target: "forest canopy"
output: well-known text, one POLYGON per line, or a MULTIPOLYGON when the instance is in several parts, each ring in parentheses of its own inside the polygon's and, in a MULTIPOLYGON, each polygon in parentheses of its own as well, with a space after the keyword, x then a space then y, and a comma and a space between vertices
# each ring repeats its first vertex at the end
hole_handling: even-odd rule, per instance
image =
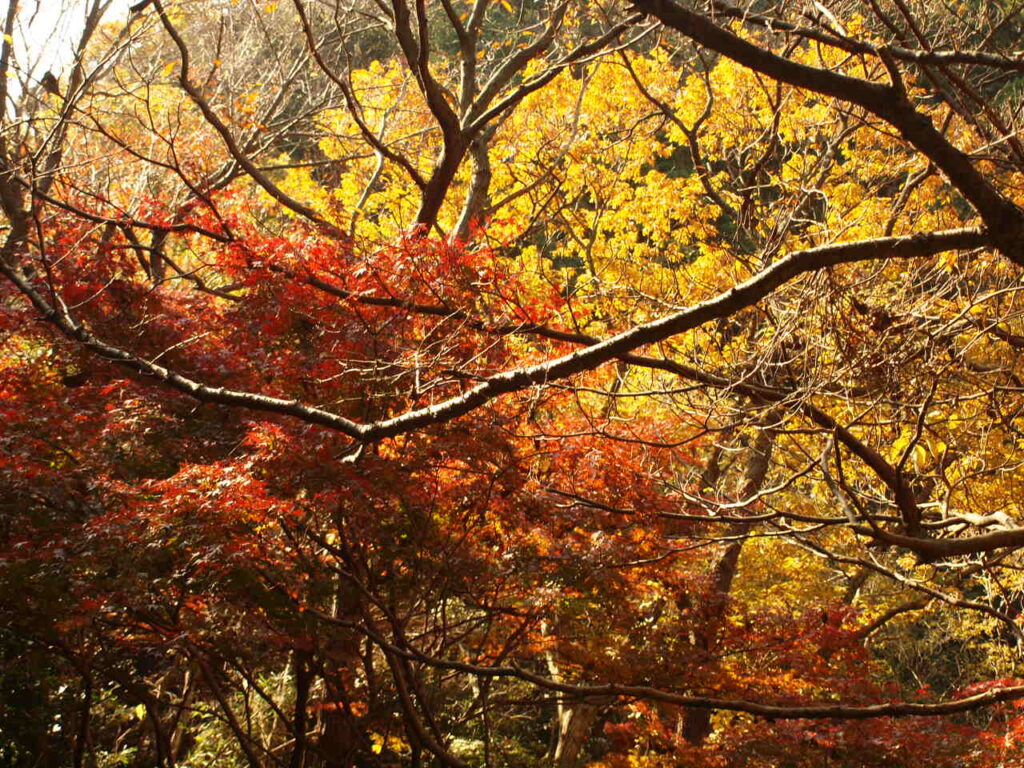
POLYGON ((420 766, 647 768, 935 766, 988 768, 1024 764, 1024 314, 1017 307, 1024 268, 1024 5, 1006 0, 824 0, 811 2, 650 0, 141 0, 122 16, 111 0, 62 0, 66 51, 44 53, 30 39, 35 3, 8 0, 0 59, 0 764, 14 768, 330 768, 420 766))

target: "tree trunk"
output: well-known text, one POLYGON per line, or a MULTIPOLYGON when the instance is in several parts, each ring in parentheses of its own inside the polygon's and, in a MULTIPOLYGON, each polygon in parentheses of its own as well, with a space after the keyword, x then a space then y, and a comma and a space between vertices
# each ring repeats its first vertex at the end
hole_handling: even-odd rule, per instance
POLYGON ((474 169, 464 205, 454 232, 456 238, 465 241, 470 234, 471 226, 479 221, 488 204, 492 172, 489 154, 489 142, 494 132, 492 128, 484 131, 471 142, 470 153, 473 160, 474 169))
POLYGON ((83 685, 82 702, 78 714, 77 732, 74 740, 73 755, 73 768, 84 768, 84 762, 90 740, 90 725, 93 691, 93 681, 90 673, 86 671, 83 675, 83 685))
POLYGON ((303 768, 305 763, 307 720, 307 710, 311 679, 311 673, 307 666, 305 652, 296 651, 293 655, 292 663, 294 672, 295 701, 294 705, 292 727, 294 744, 289 763, 289 768, 303 768))
MULTIPOLYGON (((741 538, 728 545, 715 566, 712 575, 709 597, 709 609, 705 618, 704 631, 694 639, 697 647, 706 652, 711 653, 728 611, 731 588, 737 572, 740 556, 745 539, 741 538)), ((754 496, 762 487, 768 471, 776 434, 770 425, 776 421, 778 415, 770 410, 765 417, 750 450, 740 492, 740 499, 748 499, 754 496)), ((691 708, 686 711, 682 729, 683 737, 692 744, 702 745, 712 731, 711 721, 713 710, 691 708)), ((742 535, 749 531, 750 525, 745 523, 735 533, 742 535)))
POLYGON ((554 756, 554 768, 576 768, 580 763, 580 754, 592 727, 603 704, 590 701, 566 702, 559 705, 559 723, 558 740, 554 756))
POLYGON ((429 229, 435 226, 442 205, 467 151, 468 147, 460 135, 446 141, 437 165, 423 189, 419 211, 416 216, 416 224, 429 229))
MULTIPOLYGON (((354 629, 338 627, 332 639, 332 665, 337 673, 324 677, 324 694, 319 736, 316 751, 322 759, 316 763, 326 768, 351 768, 364 746, 359 726, 343 703, 350 700, 349 691, 356 670, 360 663, 361 638, 354 629)), ((359 621, 363 596, 352 582, 339 577, 335 586, 334 604, 331 613, 335 618, 351 622, 359 621)), ((305 754, 306 764, 312 763, 312 754, 305 754)), ((302 685, 309 686, 311 681, 307 680, 302 685)), ((297 694, 299 682, 297 678, 297 694)))

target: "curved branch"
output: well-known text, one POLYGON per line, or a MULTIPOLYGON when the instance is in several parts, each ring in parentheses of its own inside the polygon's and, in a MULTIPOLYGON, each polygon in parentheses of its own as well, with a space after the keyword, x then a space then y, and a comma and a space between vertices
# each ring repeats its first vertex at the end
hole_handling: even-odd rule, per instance
POLYGON ((930 539, 873 529, 862 526, 856 526, 852 529, 863 535, 871 537, 879 541, 913 551, 925 562, 951 557, 986 553, 1005 548, 1015 548, 1024 546, 1024 528, 1002 530, 965 538, 930 539))
POLYGON ((543 689, 582 699, 607 699, 611 697, 661 702, 691 708, 741 712, 769 719, 830 719, 853 720, 916 716, 934 717, 966 712, 999 703, 1024 699, 1024 685, 999 687, 966 697, 931 703, 907 702, 891 702, 869 705, 822 704, 802 705, 770 704, 740 699, 732 699, 680 694, 649 686, 614 684, 595 685, 566 683, 531 672, 515 664, 496 666, 481 665, 433 657, 414 649, 398 647, 370 628, 332 617, 322 612, 310 609, 308 613, 325 622, 357 629, 388 652, 441 669, 473 675, 478 677, 519 679, 543 689))
POLYGON ((376 441, 447 422, 468 414, 500 396, 571 377, 641 348, 752 306, 798 275, 845 263, 926 257, 951 250, 973 249, 992 245, 992 238, 985 230, 959 229, 913 236, 881 238, 822 246, 792 253, 743 282, 713 298, 654 321, 642 324, 581 350, 542 363, 500 373, 487 378, 465 392, 440 403, 372 423, 361 424, 325 410, 291 400, 207 385, 99 339, 72 317, 64 307, 51 305, 14 266, 0 263, 0 270, 29 300, 48 322, 98 355, 157 380, 198 400, 285 415, 338 431, 361 442, 376 441))
POLYGON ((672 0, 633 0, 634 6, 699 44, 774 80, 857 105, 896 128, 904 139, 933 162, 972 205, 995 236, 998 249, 1015 263, 1024 266, 1024 211, 999 192, 975 166, 967 155, 948 141, 935 127, 929 117, 917 111, 896 84, 886 85, 799 63, 764 49, 717 25, 708 18, 685 8, 672 0))

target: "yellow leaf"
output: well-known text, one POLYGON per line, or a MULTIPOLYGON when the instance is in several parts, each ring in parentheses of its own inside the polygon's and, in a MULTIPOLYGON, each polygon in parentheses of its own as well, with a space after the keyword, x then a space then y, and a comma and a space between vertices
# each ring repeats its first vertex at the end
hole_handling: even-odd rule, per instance
POLYGON ((173 70, 176 64, 175 62, 171 62, 164 66, 163 75, 166 76, 170 74, 173 70))
POLYGON ((939 268, 946 272, 952 272, 957 262, 957 255, 951 252, 941 255, 938 260, 937 264, 939 268))
POLYGON ((508 0, 501 0, 501 4, 504 9, 509 13, 513 13, 514 10, 511 4, 508 0))

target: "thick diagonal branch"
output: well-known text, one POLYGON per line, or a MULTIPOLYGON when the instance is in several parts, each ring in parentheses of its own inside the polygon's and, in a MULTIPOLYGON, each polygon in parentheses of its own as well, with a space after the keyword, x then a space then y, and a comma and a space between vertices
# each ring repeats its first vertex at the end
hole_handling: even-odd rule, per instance
POLYGON ((802 274, 845 263, 926 257, 947 251, 979 248, 991 245, 992 237, 981 229, 959 229, 912 236, 882 238, 822 246, 792 253, 743 282, 713 298, 654 321, 633 327, 608 339, 546 362, 510 370, 486 378, 463 393, 428 407, 410 411, 395 417, 363 425, 325 410, 292 400, 207 385, 96 337, 61 306, 52 305, 14 265, 0 263, 0 271, 21 291, 48 322, 98 355, 150 377, 200 401, 281 414, 335 430, 362 442, 376 441, 451 421, 474 411, 501 396, 577 375, 641 348, 698 327, 710 321, 729 316, 756 304, 781 286, 802 274))
POLYGON ((724 29, 705 16, 694 12, 671 0, 634 0, 633 5, 699 44, 774 80, 831 97, 860 107, 896 128, 904 140, 934 163, 947 177, 960 194, 972 204, 993 234, 999 251, 1018 264, 1024 266, 1024 212, 996 189, 965 153, 951 143, 933 124, 931 119, 917 110, 897 83, 890 85, 864 80, 833 71, 802 64, 771 52, 724 29))

